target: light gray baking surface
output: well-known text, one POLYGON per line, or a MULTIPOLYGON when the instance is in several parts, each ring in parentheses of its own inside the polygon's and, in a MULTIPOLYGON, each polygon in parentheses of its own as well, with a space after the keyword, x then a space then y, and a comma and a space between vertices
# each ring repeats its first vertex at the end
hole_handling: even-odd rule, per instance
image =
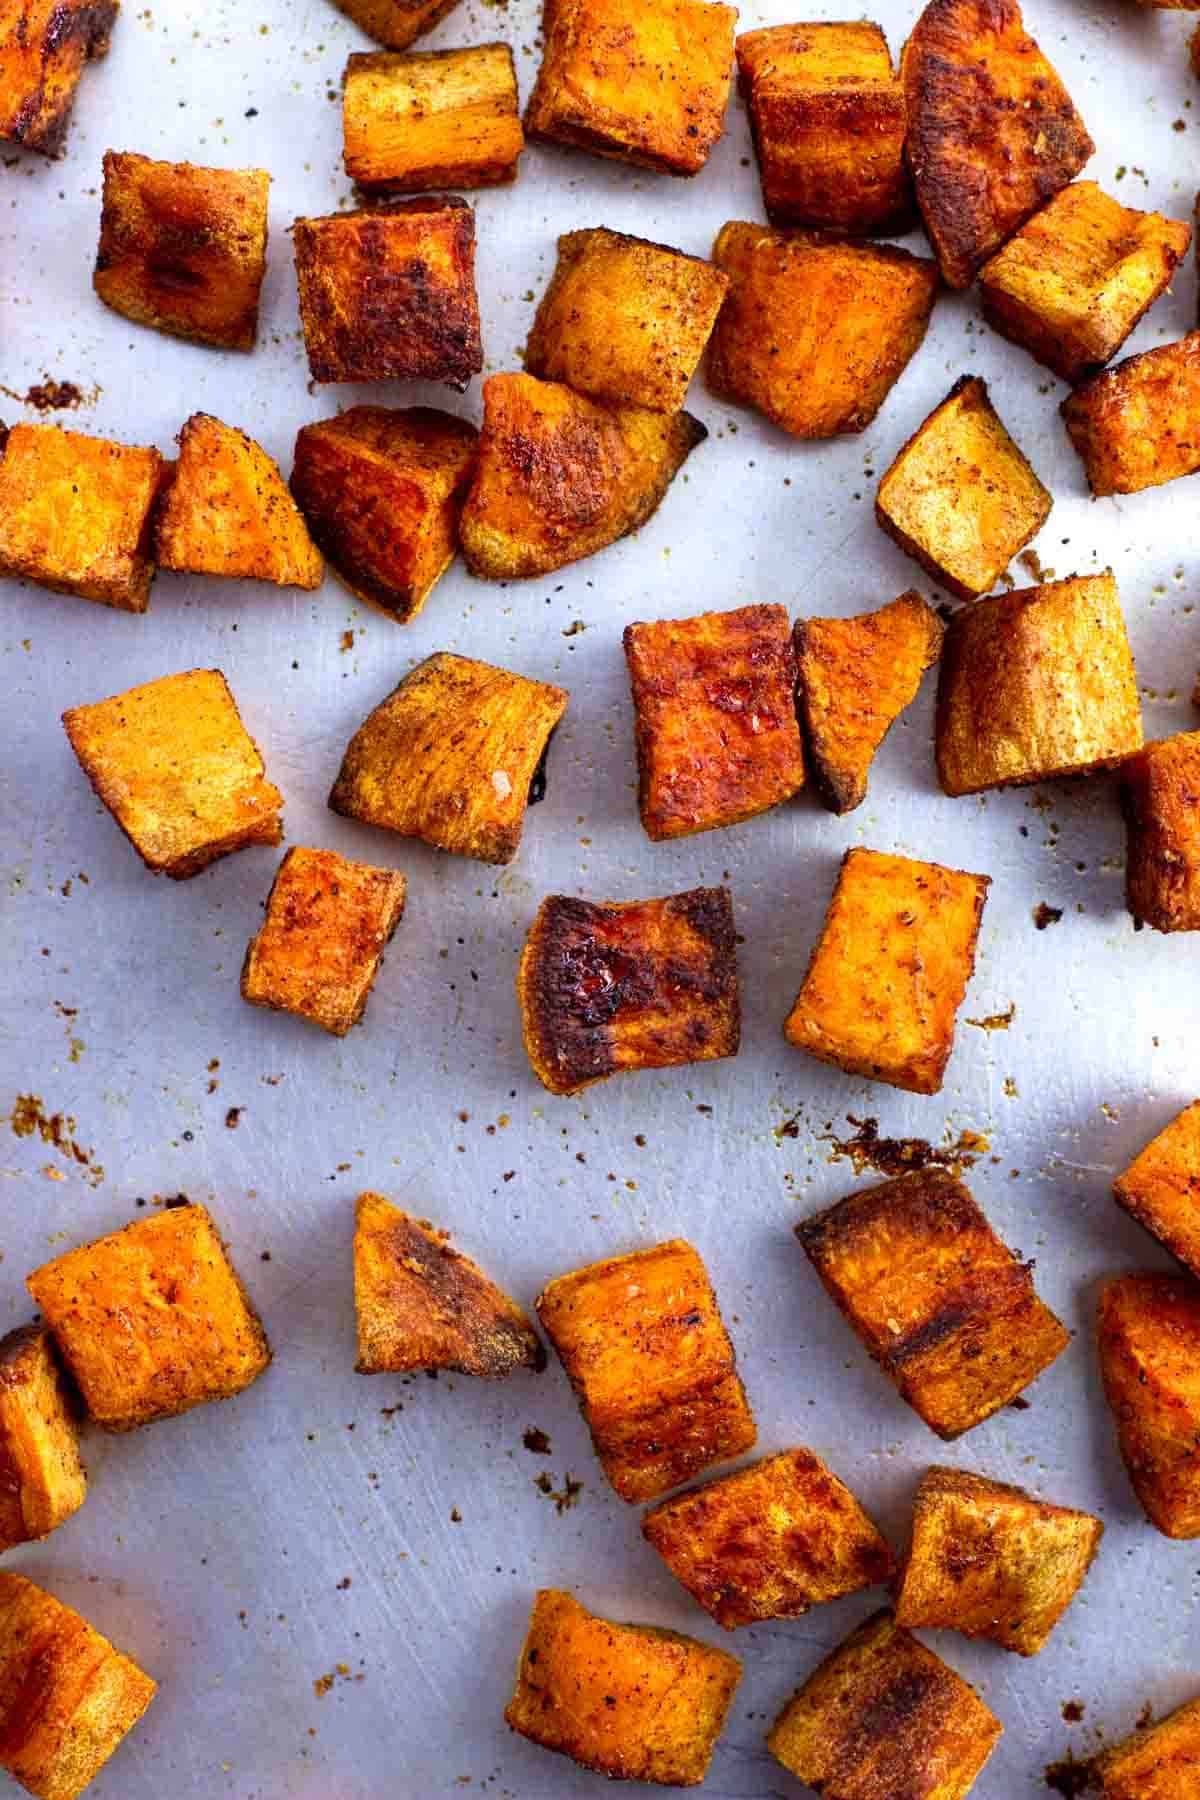
MULTIPOLYGON (((625 621, 770 599, 801 613, 851 613, 928 581, 873 525, 874 478, 959 372, 978 372, 1057 501, 1036 548, 1058 574, 1116 569, 1153 734, 1189 728, 1197 665, 1195 484, 1091 504, 1056 413, 1061 384, 983 328, 971 297, 941 299, 927 343, 865 436, 801 447, 694 390, 691 405, 712 433, 640 536, 553 578, 500 588, 452 571, 410 629, 357 607, 331 578, 317 595, 162 575, 144 619, 8 583, 1 594, 0 1115, 24 1092, 69 1117, 89 1165, 0 1129, 0 1328, 30 1316, 22 1275, 51 1254, 138 1217, 137 1202, 180 1192, 210 1203, 269 1326, 275 1366, 242 1398, 123 1438, 88 1437, 89 1503, 49 1541, 5 1559, 80 1609, 161 1680, 155 1706, 93 1790, 98 1800, 435 1800, 473 1789, 530 1800, 599 1794, 601 1781, 509 1734, 500 1717, 534 1588, 564 1584, 603 1614, 668 1623, 738 1651, 747 1669, 706 1786, 715 1800, 802 1792, 764 1752, 765 1728, 792 1689, 881 1596, 726 1638, 677 1586, 601 1476, 559 1366, 504 1384, 355 1377, 350 1270, 353 1195, 370 1185, 438 1222, 527 1304, 547 1277, 603 1255, 684 1233, 709 1260, 767 1450, 805 1442, 833 1464, 901 1547, 915 1481, 930 1461, 954 1462, 1099 1511, 1109 1528, 1096 1568, 1046 1650, 1032 1663, 942 1632, 927 1639, 985 1694, 1007 1731, 976 1791, 985 1800, 1043 1793, 1048 1762, 1129 1730, 1145 1701, 1162 1711, 1200 1688, 1196 1546, 1164 1541, 1141 1520, 1115 1453, 1090 1345, 1095 1280, 1105 1271, 1166 1261, 1109 1199, 1111 1175, 1198 1090, 1196 942, 1134 933, 1122 906, 1122 830, 1110 781, 950 801, 936 791, 930 753, 931 683, 881 751, 864 807, 840 821, 806 798, 742 828, 654 847, 639 832, 621 629, 625 621), (237 972, 279 856, 254 849, 182 885, 151 879, 80 776, 58 722, 61 710, 175 670, 222 667, 286 799, 286 837, 401 867, 411 898, 362 1025, 344 1043, 239 1001, 237 972), (810 1274, 791 1227, 856 1185, 821 1134, 849 1135, 848 1113, 936 1142, 970 1128, 992 1143, 968 1179, 999 1231, 1038 1263, 1037 1283, 1077 1338, 1029 1398, 950 1448, 940 1445, 868 1361, 810 1274), (727 880, 740 926, 745 1031, 737 1061, 617 1080, 570 1101, 543 1093, 523 1058, 513 986, 516 955, 538 901, 550 890, 627 899, 727 880), (787 1048, 780 1034, 845 846, 862 843, 990 873, 994 882, 945 1092, 925 1100, 844 1078, 787 1048), (566 684, 573 698, 517 862, 500 872, 334 818, 324 801, 349 734, 416 660, 446 647, 566 684), (561 1515, 534 1480, 584 1483, 561 1515), (1030 915, 1040 900, 1064 909, 1061 923, 1039 934, 1030 915), (548 1459, 521 1446, 534 1424, 553 1440, 548 1459), (1007 1032, 970 1025, 1016 1004, 1007 1032)), ((346 53, 366 41, 323 0, 173 3, 121 17, 108 62, 86 74, 65 160, 6 158, 0 261, 0 381, 19 394, 46 372, 100 391, 69 424, 168 449, 183 418, 203 408, 246 428, 288 467, 295 430, 369 390, 307 391, 286 226, 345 202, 336 93, 346 53), (91 295, 102 149, 272 169, 272 239, 260 348, 250 359, 204 351, 125 324, 91 295)), ((734 105, 726 138, 699 179, 681 183, 575 155, 531 148, 516 188, 478 199, 479 275, 489 369, 513 367, 563 228, 605 222, 704 253, 725 218, 762 217, 744 113, 734 105)), ((1038 0, 1028 22, 1064 75, 1100 147, 1087 173, 1128 203, 1187 216, 1198 173, 1186 16, 1038 0)), ((535 70, 533 6, 480 11, 468 0, 429 42, 514 41, 524 98, 535 70)), ((1139 350, 1189 329, 1197 303, 1190 265, 1132 340, 1139 350)), ((912 14, 891 4, 876 12, 898 49, 912 14)), ((419 395, 477 416, 478 383, 467 396, 419 395)), ((788 19, 775 0, 743 25, 788 19)))

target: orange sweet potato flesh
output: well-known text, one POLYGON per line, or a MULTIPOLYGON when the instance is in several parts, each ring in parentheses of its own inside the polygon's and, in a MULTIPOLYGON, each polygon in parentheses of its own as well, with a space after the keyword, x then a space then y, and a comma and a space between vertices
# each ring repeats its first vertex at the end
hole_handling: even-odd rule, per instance
POLYGON ((1093 1768, 1101 1800, 1184 1800, 1194 1788, 1200 1768, 1200 1699, 1194 1699, 1145 1729, 1141 1729, 1097 1758, 1093 1768))
POLYGON ((1086 381, 1063 401, 1060 408, 1070 440, 1082 461, 1091 492, 1096 496, 1135 493, 1200 471, 1200 330, 1178 341, 1130 357, 1086 381))
POLYGON ((1109 1281, 1101 1293, 1098 1317, 1100 1367, 1107 1399, 1114 1417, 1120 1450, 1135 1491, 1152 1526, 1171 1539, 1200 1538, 1200 1287, 1189 1277, 1147 1273, 1126 1275, 1109 1281))
POLYGON ((1113 1183, 1116 1201, 1134 1218, 1164 1244, 1179 1261, 1195 1275, 1200 1276, 1200 1099, 1185 1107, 1139 1154, 1113 1183))
POLYGON ((254 579, 311 590, 322 585, 323 560, 275 463, 245 432, 199 412, 186 421, 179 435, 180 455, 158 517, 156 548, 163 568, 235 579, 254 579))
POLYGON ((459 0, 334 0, 340 11, 350 18, 369 36, 388 49, 403 50, 418 37, 429 32, 457 6, 459 0))
POLYGON ((445 189, 475 189, 513 181, 524 144, 512 51, 505 43, 400 56, 384 52, 351 54, 347 62, 343 93, 344 159, 347 173, 364 194, 382 196, 445 189))
POLYGON ((76 1417, 77 1403, 69 1391, 50 1334, 44 1327, 33 1325, 15 1329, 0 1340, 0 1553, 18 1544, 45 1537, 81 1506, 87 1494, 86 1476, 79 1456, 76 1417))
POLYGON ((62 149, 78 82, 87 63, 106 55, 119 0, 0 0, 0 139, 54 156, 62 149))
POLYGON ((1126 891, 1128 909, 1138 925, 1147 924, 1162 932, 1200 930, 1200 732, 1187 732, 1149 743, 1121 765, 1122 802, 1127 828, 1126 891))

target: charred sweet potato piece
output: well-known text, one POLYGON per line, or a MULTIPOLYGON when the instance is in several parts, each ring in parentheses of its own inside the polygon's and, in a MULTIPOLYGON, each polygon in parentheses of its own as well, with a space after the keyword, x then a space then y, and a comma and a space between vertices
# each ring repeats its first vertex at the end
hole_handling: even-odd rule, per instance
POLYGON ((1152 1526, 1171 1539, 1200 1538, 1200 1286, 1190 1277, 1141 1272, 1114 1278, 1105 1285, 1100 1298, 1098 1320, 1099 1357, 1105 1393, 1114 1417, 1120 1449, 1135 1492, 1152 1526))
POLYGON ((344 161, 347 175, 370 197, 444 189, 479 189, 513 181, 524 144, 512 51, 506 43, 491 43, 468 48, 401 55, 384 52, 351 54, 347 64, 343 92, 344 161))
POLYGON ((800 1448, 776 1455, 654 1506, 642 1519, 643 1534, 694 1598, 726 1630, 772 1618, 797 1617, 815 1606, 888 1580, 894 1567, 889 1547, 848 1488, 810 1450, 800 1448))
POLYGON ((1149 743, 1121 765, 1121 791, 1127 829, 1126 889, 1128 909, 1139 927, 1145 923, 1162 932, 1200 930, 1200 732, 1187 732, 1149 743))
POLYGON ((596 553, 639 528, 654 513, 690 452, 708 436, 706 428, 685 411, 668 416, 648 409, 593 401, 558 383, 544 382, 523 374, 499 374, 483 382, 484 413, 476 469, 460 520, 460 544, 469 569, 480 578, 503 580, 543 574, 596 553))
POLYGON ((492 863, 509 863, 518 850, 530 792, 553 732, 566 709, 569 697, 563 689, 450 653, 436 653, 417 666, 369 716, 349 744, 328 803, 334 811, 378 827, 421 839, 435 847, 492 863))
POLYGON ((924 673, 940 656, 944 628, 939 618, 915 590, 910 590, 879 610, 845 619, 823 618, 798 621, 795 627, 798 705, 807 749, 823 802, 835 813, 843 814, 859 806, 866 797, 869 772, 874 756, 894 722, 916 696, 924 673))
POLYGON ((1116 1201, 1140 1224, 1154 1235, 1194 1274, 1200 1275, 1200 1099, 1181 1111, 1135 1158, 1113 1184, 1116 1201))
POLYGON ((58 154, 64 141, 78 82, 87 63, 105 56, 120 0, 0 0, 0 139, 50 155, 58 154))
POLYGON ((334 4, 369 36, 390 50, 403 50, 417 38, 429 32, 452 11, 458 0, 334 0, 334 4))
POLYGON ((794 702, 795 666, 787 609, 776 605, 756 605, 687 619, 628 625, 623 638, 634 703, 641 820, 648 837, 658 841, 733 824, 769 809, 799 791, 804 781, 804 758, 794 702))
POLYGON ((187 419, 179 434, 180 454, 157 519, 157 554, 162 568, 234 579, 253 579, 311 590, 322 585, 323 560, 276 464, 256 442, 240 430, 201 412, 187 419))
POLYGON ((1035 1293, 1030 1264, 1021 1262, 1001 1241, 964 1185, 945 1171, 929 1167, 857 1192, 799 1225, 795 1232, 824 1286, 870 1354, 926 1424, 943 1439, 953 1439, 982 1422, 1026 1388, 1067 1346, 1070 1335, 1035 1293))
POLYGON ((86 1475, 79 1456, 74 1398, 70 1395, 48 1330, 33 1324, 12 1331, 0 1341, 0 1551, 47 1536, 82 1506, 87 1494, 86 1475))
POLYGON ((1096 1759, 1093 1770, 1101 1800, 1183 1800, 1195 1782, 1200 1764, 1200 1697, 1176 1709, 1158 1722, 1138 1729, 1133 1735, 1104 1752, 1096 1759))
MULTIPOLYGON (((1198 24, 1190 35, 1188 43, 1189 60, 1192 72, 1196 77, 1200 79, 1200 24, 1198 24)), ((1197 244, 1197 254, 1200 255, 1200 244, 1197 244)))
POLYGON ((1082 384, 1059 407, 1072 443, 1082 461, 1091 492, 1098 496, 1133 493, 1200 471, 1200 334, 1199 330, 1173 343, 1130 357, 1082 384))
POLYGON ((552 1280, 536 1301, 538 1316, 567 1373, 591 1433, 596 1454, 612 1487, 626 1503, 649 1500, 752 1447, 756 1428, 736 1367, 735 1356, 704 1262, 691 1244, 676 1238, 643 1250, 604 1260, 552 1280))

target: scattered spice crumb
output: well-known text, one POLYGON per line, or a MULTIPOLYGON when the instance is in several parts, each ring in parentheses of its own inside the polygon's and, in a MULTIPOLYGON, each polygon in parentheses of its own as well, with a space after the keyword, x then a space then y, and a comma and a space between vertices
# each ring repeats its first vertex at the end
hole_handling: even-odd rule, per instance
POLYGON ((240 1118, 245 1108, 238 1106, 228 1108, 225 1118, 225 1124, 228 1129, 232 1130, 237 1129, 240 1123, 240 1118))
POLYGON ((1063 916, 1063 909, 1050 906, 1047 902, 1041 901, 1034 907, 1032 916, 1037 930, 1042 931, 1059 922, 1063 916))
POLYGON ((583 1483, 575 1478, 568 1472, 564 1475, 564 1484, 561 1490, 554 1490, 551 1476, 544 1472, 535 1478, 534 1484, 540 1493, 554 1502, 556 1513, 560 1515, 574 1506, 583 1490, 583 1483))
POLYGON ((530 1427, 524 1431, 522 1441, 525 1449, 531 1453, 539 1455, 551 1455, 551 1440, 548 1434, 540 1428, 530 1427))
POLYGON ((990 1032, 1009 1029, 1016 1015, 1016 1003, 1012 1001, 1006 1011, 985 1016, 981 1018, 967 1018, 966 1023, 982 1030, 990 1032))
POLYGON ((1073 1699, 1064 1703, 1061 1709, 1063 1719, 1069 1723, 1078 1723, 1083 1719, 1085 1712, 1085 1706, 1083 1702, 1077 1699, 1073 1699))
POLYGON ((819 1141, 832 1145, 827 1161, 850 1160, 857 1176, 869 1169, 886 1176, 892 1176, 927 1167, 940 1167, 957 1176, 970 1167, 991 1148, 990 1140, 982 1134, 963 1127, 957 1138, 937 1147, 920 1138, 888 1138, 879 1136, 878 1121, 875 1117, 861 1118, 847 1113, 847 1121, 856 1128, 853 1136, 843 1140, 834 1135, 831 1126, 817 1136, 819 1141))

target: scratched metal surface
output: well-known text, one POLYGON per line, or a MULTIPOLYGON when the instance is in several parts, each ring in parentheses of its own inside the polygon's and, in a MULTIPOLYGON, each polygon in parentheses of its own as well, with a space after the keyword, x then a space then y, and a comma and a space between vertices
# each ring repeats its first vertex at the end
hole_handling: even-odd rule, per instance
MULTIPOLYGON (((163 575, 144 619, 7 583, 0 595, 0 1114, 22 1093, 67 1116, 86 1161, 0 1128, 0 1328, 30 1315, 21 1276, 51 1253, 137 1217, 138 1202, 182 1192, 211 1204, 270 1328, 275 1366, 239 1400, 119 1439, 88 1436, 91 1499, 55 1537, 8 1559, 80 1609, 162 1681, 158 1702, 95 1788, 97 1800, 429 1800, 471 1789, 535 1800, 597 1793, 598 1780, 508 1734, 500 1716, 533 1588, 566 1584, 598 1610, 720 1636, 675 1584, 601 1477, 560 1369, 502 1384, 355 1377, 349 1256, 353 1195, 369 1184, 439 1222, 528 1304, 548 1275, 680 1232, 709 1259, 767 1450, 803 1441, 828 1458, 901 1545, 914 1481, 930 1460, 949 1460, 1097 1510, 1109 1528, 1097 1567, 1044 1654, 1032 1664, 943 1633, 929 1640, 986 1694, 1007 1732, 976 1792, 985 1800, 1042 1792, 1047 1763, 1130 1729, 1144 1702, 1163 1710, 1200 1687, 1195 1548, 1163 1541, 1142 1522, 1115 1456, 1088 1338, 1097 1276, 1165 1259, 1109 1200, 1111 1174, 1196 1091, 1196 945, 1133 932, 1121 904, 1122 831, 1109 781, 950 802, 932 779, 929 688, 880 753, 863 809, 839 822, 807 798, 739 829, 655 848, 640 835, 620 631, 626 621, 769 598, 801 612, 847 613, 888 599, 921 577, 872 524, 873 477, 960 371, 978 371, 1057 500, 1037 550, 1058 574, 1115 566, 1155 734, 1195 724, 1187 697, 1200 660, 1194 487, 1090 504, 1057 417, 1058 384, 984 330, 969 298, 942 300, 925 348, 864 437, 801 448, 693 391, 712 436, 638 538, 546 581, 482 586, 456 568, 409 630, 360 609, 330 580, 315 596, 163 575), (278 856, 256 849, 180 886, 151 879, 89 793, 57 723, 63 707, 193 665, 222 667, 286 797, 286 836, 402 867, 411 899, 362 1026, 343 1043, 240 1003, 236 976, 278 856), (848 1113, 936 1142, 969 1128, 992 1145, 969 1179, 997 1228, 1037 1262, 1040 1289, 1078 1336, 1030 1398, 946 1452, 867 1362, 808 1271, 791 1227, 856 1183, 822 1134, 849 1134, 848 1113), (745 1039, 736 1062, 620 1080, 565 1102, 540 1091, 522 1054, 512 976, 525 929, 546 891, 633 898, 725 879, 741 927, 745 1039), (863 842, 990 873, 993 881, 966 1018, 1016 1010, 1007 1032, 962 1025, 944 1093, 924 1100, 840 1077, 788 1049, 779 1035, 845 846, 863 842), (438 647, 466 651, 569 686, 574 696, 518 861, 499 873, 334 818, 324 800, 349 733, 414 662, 438 647), (541 1474, 583 1489, 563 1512, 534 1483, 541 1474), (522 1447, 530 1425, 550 1435, 548 1458, 522 1447), (1044 900, 1062 922, 1039 934, 1030 914, 1044 900)), ((286 228, 293 216, 342 204, 338 76, 360 35, 322 0, 174 3, 120 19, 109 61, 86 76, 65 160, 5 159, 0 247, 0 381, 19 395, 46 373, 100 390, 71 424, 169 448, 182 418, 201 407, 246 427, 288 466, 295 428, 360 394, 307 391, 286 228), (251 360, 216 354, 130 327, 92 299, 100 154, 105 146, 272 170, 272 241, 260 348, 251 360)), ((738 107, 705 174, 682 184, 567 154, 529 150, 517 189, 479 198, 479 275, 490 369, 513 367, 562 228, 603 221, 703 252, 726 217, 761 217, 744 116, 738 107)), ((1129 201, 1186 216, 1197 174, 1186 16, 1037 0, 1030 22, 1065 75, 1101 148, 1088 172, 1129 201)), ((767 1722, 817 1660, 879 1601, 871 1594, 733 1639, 746 1673, 707 1785, 715 1800, 800 1793, 763 1749, 767 1722)), ((485 12, 467 1, 430 42, 514 41, 524 95, 535 67, 532 5, 485 12)), ((1141 349, 1190 328, 1197 302, 1190 267, 1132 340, 1141 349)), ((897 48, 911 15, 890 2, 876 10, 897 48)), ((746 25, 790 16, 773 0, 745 12, 746 25)))

